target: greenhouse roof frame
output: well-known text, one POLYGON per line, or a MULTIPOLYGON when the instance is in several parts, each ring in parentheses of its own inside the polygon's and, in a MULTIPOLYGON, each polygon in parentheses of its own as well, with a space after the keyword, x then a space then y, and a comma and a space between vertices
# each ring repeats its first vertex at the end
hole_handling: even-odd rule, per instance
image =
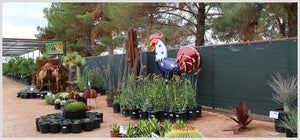
POLYGON ((49 39, 30 39, 12 38, 2 38, 2 55, 4 56, 17 55, 21 55, 35 51, 40 49, 46 47, 46 43, 59 42, 59 41, 64 42, 65 42, 65 40, 49 39))

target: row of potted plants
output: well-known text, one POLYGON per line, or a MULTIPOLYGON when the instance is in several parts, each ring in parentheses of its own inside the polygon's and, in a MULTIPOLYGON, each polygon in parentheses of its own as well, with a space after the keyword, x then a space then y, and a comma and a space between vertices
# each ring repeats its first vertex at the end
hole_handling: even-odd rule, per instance
POLYGON ((171 137, 182 138, 186 137, 191 138, 199 138, 204 137, 203 135, 194 128, 190 128, 183 120, 177 120, 175 124, 172 125, 170 121, 169 120, 165 120, 162 124, 155 118, 151 118, 153 119, 141 120, 138 121, 136 126, 132 123, 130 122, 121 128, 124 129, 125 127, 125 131, 120 131, 120 125, 118 124, 114 124, 110 125, 111 130, 111 137, 133 138, 139 137, 141 138, 160 137, 173 138, 171 137))
POLYGON ((16 96, 19 98, 25 99, 32 98, 37 98, 44 99, 47 94, 52 92, 46 91, 41 91, 34 86, 30 86, 32 87, 28 87, 27 89, 24 89, 17 93, 16 96))
POLYGON ((187 81, 186 77, 182 77, 176 76, 171 80, 167 82, 159 76, 152 74, 154 75, 149 75, 143 78, 135 79, 131 77, 130 82, 126 82, 122 84, 120 89, 121 93, 114 97, 114 105, 113 103, 114 113, 121 112, 125 117, 130 116, 132 120, 139 119, 158 118, 161 122, 165 119, 169 119, 172 123, 180 119, 184 121, 189 120, 196 120, 197 117, 201 117, 201 106, 197 104, 196 99, 196 89, 194 88, 197 83, 196 80, 191 79, 187 81))
POLYGON ((31 81, 30 76, 31 75, 33 71, 37 71, 37 65, 32 58, 28 58, 28 59, 18 56, 10 56, 11 57, 8 57, 7 61, 8 62, 2 63, 3 67, 3 74, 7 76, 7 77, 11 77, 11 78, 27 84, 30 85, 31 81))

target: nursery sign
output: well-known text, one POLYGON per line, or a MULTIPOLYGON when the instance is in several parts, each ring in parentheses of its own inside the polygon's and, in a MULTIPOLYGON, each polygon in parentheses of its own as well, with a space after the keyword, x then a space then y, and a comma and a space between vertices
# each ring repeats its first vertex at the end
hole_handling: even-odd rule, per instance
POLYGON ((278 115, 279 115, 277 111, 270 111, 270 113, 269 117, 272 118, 278 119, 278 115))
POLYGON ((46 43, 46 48, 47 54, 63 54, 63 49, 62 42, 54 42, 52 43, 46 43))
POLYGON ((120 133, 121 134, 125 134, 126 136, 127 132, 127 127, 125 126, 120 126, 119 134, 120 133))

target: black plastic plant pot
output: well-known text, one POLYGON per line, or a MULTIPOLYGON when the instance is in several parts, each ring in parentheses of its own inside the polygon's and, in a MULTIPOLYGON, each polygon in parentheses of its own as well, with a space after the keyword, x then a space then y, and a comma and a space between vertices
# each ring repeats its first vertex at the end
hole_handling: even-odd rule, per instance
POLYGON ((79 123, 73 123, 75 122, 71 123, 71 132, 74 133, 80 133, 82 131, 82 127, 81 122, 79 123))
POLYGON ((168 115, 168 118, 171 123, 174 123, 176 119, 176 116, 174 111, 167 111, 168 115))
POLYGON ((65 119, 79 119, 86 118, 86 110, 81 110, 83 111, 63 111, 63 116, 64 114, 65 119))
POLYGON ((49 125, 50 129, 50 133, 59 133, 60 131, 60 124, 59 123, 55 123, 54 125, 54 123, 50 123, 49 125))
POLYGON ((112 104, 113 108, 113 113, 120 113, 120 104, 118 103, 114 103, 112 104))
POLYGON ((96 118, 98 119, 94 119, 93 122, 94 123, 93 126, 94 129, 99 128, 100 128, 101 118, 96 118))
POLYGON ((154 118, 159 119, 159 112, 157 111, 148 111, 148 118, 150 119, 154 118))
POLYGON ((175 118, 176 116, 175 120, 183 120, 185 123, 187 120, 186 112, 175 112, 175 116, 176 114, 175 118))
POLYGON ((40 95, 40 99, 44 99, 45 97, 44 96, 46 95, 42 94, 40 95))
POLYGON ((36 127, 37 131, 41 131, 40 130, 38 123, 38 122, 40 118, 36 118, 36 127))
POLYGON ((93 127, 93 123, 94 125, 93 120, 89 120, 91 121, 86 121, 88 122, 84 121, 82 122, 83 130, 85 131, 89 131, 93 130, 94 126, 93 127))
POLYGON ((54 104, 54 108, 56 109, 60 109, 60 103, 56 104, 54 104))
POLYGON ((122 111, 122 115, 126 117, 130 116, 129 109, 123 109, 122 111))
POLYGON ((139 114, 138 109, 131 109, 130 111, 129 109, 130 115, 131 120, 135 120, 139 119, 139 114))
POLYGON ((141 120, 147 120, 148 118, 148 112, 146 111, 139 111, 139 116, 141 120))
POLYGON ((71 131, 71 124, 69 123, 61 124, 63 123, 60 124, 61 128, 61 132, 64 134, 70 133, 71 131))
POLYGON ((36 95, 36 98, 40 98, 40 94, 38 92, 36 95))
POLYGON ((285 133, 285 128, 280 126, 279 127, 279 122, 282 121, 283 121, 283 117, 287 115, 287 112, 281 111, 279 111, 284 109, 275 109, 278 113, 278 119, 275 119, 275 125, 274 123, 275 127, 275 131, 281 133, 285 133))
POLYGON ((286 137, 290 138, 291 137, 297 137, 297 132, 293 132, 289 129, 285 129, 286 137))
POLYGON ((202 114, 201 113, 201 109, 202 111, 201 106, 202 105, 197 105, 196 110, 196 114, 198 118, 200 118, 202 114))
POLYGON ((100 118, 100 123, 103 123, 103 113, 97 113, 96 116, 98 118, 100 118))
POLYGON ((39 126, 40 132, 43 133, 49 133, 50 131, 49 123, 40 123, 38 124, 39 126))
POLYGON ((160 111, 158 112, 159 116, 158 120, 161 122, 164 122, 165 118, 166 119, 165 115, 166 111, 160 111))
POLYGON ((192 120, 196 120, 197 116, 196 112, 196 108, 191 108, 193 109, 188 109, 187 112, 187 120, 194 121, 192 120))

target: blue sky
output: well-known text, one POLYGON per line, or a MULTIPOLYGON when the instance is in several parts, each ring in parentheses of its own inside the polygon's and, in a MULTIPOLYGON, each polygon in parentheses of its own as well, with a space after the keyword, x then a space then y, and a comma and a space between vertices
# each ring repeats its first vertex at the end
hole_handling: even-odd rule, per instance
POLYGON ((48 23, 46 18, 43 17, 43 9, 47 7, 49 8, 51 6, 51 2, 3 2, 2 5, 2 37, 5 38, 26 38, 35 39, 34 34, 38 34, 36 28, 38 25, 42 27, 45 27, 48 23))

